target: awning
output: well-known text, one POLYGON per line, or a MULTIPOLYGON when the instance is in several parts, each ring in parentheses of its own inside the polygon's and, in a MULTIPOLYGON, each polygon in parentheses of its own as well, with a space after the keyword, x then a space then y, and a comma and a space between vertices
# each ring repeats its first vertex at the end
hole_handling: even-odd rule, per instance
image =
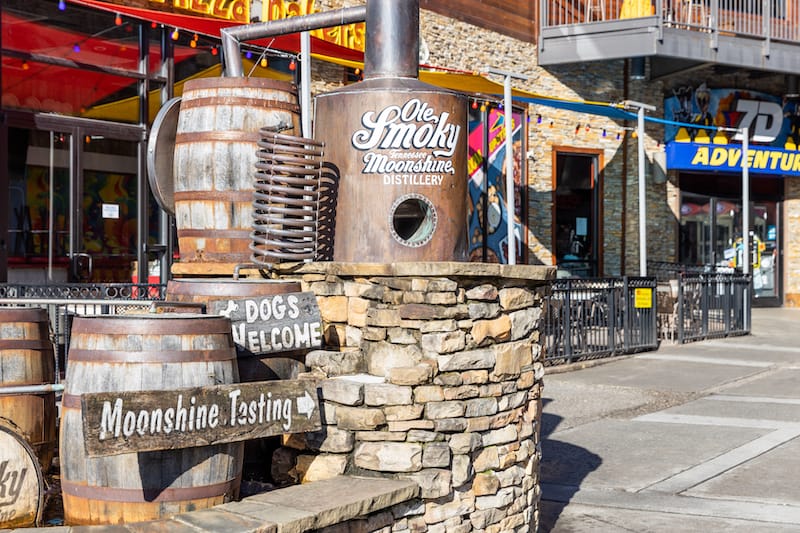
MULTIPOLYGON (((92 118, 125 122, 134 120, 138 117, 139 97, 135 96, 95 106, 87 110, 82 116, 92 118)), ((187 78, 174 82, 174 96, 182 96, 185 83, 189 80, 200 78, 217 77, 221 76, 221 65, 217 64, 187 78)), ((293 76, 272 69, 256 67, 254 77, 265 77, 285 81, 292 81, 293 76)), ((149 96, 149 119, 152 123, 161 107, 160 90, 152 90, 149 96)), ((254 65, 253 61, 243 59, 243 65, 245 72, 250 72, 254 65)))
MULTIPOLYGON (((501 96, 505 93, 503 84, 494 81, 479 73, 445 70, 427 70, 423 65, 419 72, 420 81, 444 88, 460 92, 481 95, 501 96)), ((569 110, 581 113, 600 115, 619 120, 637 120, 637 114, 624 110, 620 104, 554 98, 520 89, 512 89, 513 100, 534 104, 569 110)), ((316 53, 311 55, 317 59, 355 69, 364 69, 363 62, 316 53)))
MULTIPOLYGON (((68 0, 68 2, 130 17, 152 22, 209 37, 220 38, 220 30, 228 27, 241 25, 239 23, 217 19, 152 10, 102 2, 94 0, 68 0)), ((363 60, 363 52, 351 49, 311 36, 311 52, 358 61, 363 60)), ((266 48, 271 48, 296 53, 300 52, 300 36, 298 33, 267 38, 248 42, 254 45, 266 48)))

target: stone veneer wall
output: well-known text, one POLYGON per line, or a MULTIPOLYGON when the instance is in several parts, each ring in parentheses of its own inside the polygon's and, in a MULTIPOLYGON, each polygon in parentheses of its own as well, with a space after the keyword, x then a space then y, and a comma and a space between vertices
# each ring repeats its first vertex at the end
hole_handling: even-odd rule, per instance
POLYGON ((538 523, 542 365, 540 334, 544 298, 555 273, 553 268, 444 262, 383 264, 312 263, 278 268, 279 279, 300 279, 303 290, 317 294, 328 349, 307 354, 308 376, 320 379, 324 427, 320 432, 287 436, 271 460, 273 479, 286 483, 309 482, 346 473, 415 480, 422 488, 420 504, 405 509, 404 516, 393 523, 391 531, 440 532, 456 533, 476 530, 496 532, 535 530, 538 523))

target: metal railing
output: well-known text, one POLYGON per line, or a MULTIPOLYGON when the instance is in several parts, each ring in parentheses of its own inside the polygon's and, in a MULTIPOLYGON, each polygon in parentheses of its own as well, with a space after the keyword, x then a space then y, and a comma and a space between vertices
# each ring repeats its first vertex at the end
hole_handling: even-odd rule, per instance
POLYGON ((678 278, 677 325, 677 341, 681 343, 718 337, 749 334, 750 330, 750 276, 742 274, 702 274, 697 276, 685 275, 678 278))
POLYGON ((777 2, 766 0, 541 0, 541 24, 543 28, 569 25, 653 17, 657 19, 656 24, 661 27, 669 27, 713 33, 722 33, 791 42, 800 42, 800 17, 798 13, 796 0, 777 2))
POLYGON ((546 300, 544 337, 545 363, 551 365, 657 349, 658 343, 656 316, 656 278, 622 277, 588 279, 570 278, 553 281, 551 296, 546 300))
POLYGON ((659 337, 682 343, 712 338, 749 334, 751 321, 751 276, 727 267, 681 265, 668 263, 648 263, 648 271, 656 273, 659 280, 657 295, 657 305, 659 337))
POLYGON ((75 316, 88 315, 113 315, 147 313, 154 301, 163 301, 166 293, 166 284, 143 284, 121 283, 97 284, 25 284, 5 283, 0 285, 0 307, 29 307, 47 309, 50 322, 52 339, 55 346, 55 356, 56 377, 57 383, 65 366, 72 320, 75 316))

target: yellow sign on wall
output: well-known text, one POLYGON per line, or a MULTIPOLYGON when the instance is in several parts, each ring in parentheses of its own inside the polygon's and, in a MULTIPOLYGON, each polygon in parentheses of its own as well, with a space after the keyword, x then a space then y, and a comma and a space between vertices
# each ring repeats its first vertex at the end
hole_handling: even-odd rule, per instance
MULTIPOLYGON (((173 7, 202 15, 206 15, 217 18, 245 23, 250 23, 249 8, 250 0, 172 0, 173 7)), ((157 2, 161 1, 162 3, 166 0, 154 0, 157 2)))
POLYGON ((652 308, 652 288, 634 288, 634 308, 652 308))
MULTIPOLYGON (((363 52, 365 48, 365 22, 315 30, 309 33, 315 37, 341 46, 363 52)), ((318 11, 315 6, 315 0, 264 0, 262 7, 262 20, 266 21, 279 20, 295 16, 300 16, 312 14, 318 11)))

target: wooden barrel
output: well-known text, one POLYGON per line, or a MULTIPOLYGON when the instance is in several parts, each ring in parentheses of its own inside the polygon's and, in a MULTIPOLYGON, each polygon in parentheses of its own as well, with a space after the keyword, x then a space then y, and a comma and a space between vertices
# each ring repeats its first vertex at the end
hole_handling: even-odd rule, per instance
POLYGON ((235 383, 238 379, 230 321, 223 317, 192 314, 151 314, 110 316, 76 317, 72 326, 61 418, 59 452, 64 515, 66 524, 111 524, 153 520, 192 510, 207 508, 237 499, 240 486, 243 451, 243 443, 236 443, 171 450, 129 453, 90 458, 85 450, 81 408, 81 394, 95 392, 157 391, 235 383))
POLYGON ((263 78, 222 78, 191 79, 185 83, 178 119, 173 166, 175 184, 174 201, 180 260, 186 262, 249 263, 251 254, 249 249, 253 210, 255 165, 257 160, 259 129, 267 127, 291 134, 299 131, 299 110, 296 87, 289 83, 263 78))
MULTIPOLYGON (((168 282, 166 294, 166 302, 202 303, 207 305, 212 301, 231 299, 231 300, 266 297, 300 291, 302 286, 296 281, 217 278, 173 279, 168 282)), ((237 359, 240 381, 247 382, 281 379, 295 379, 300 371, 305 371, 303 353, 285 353, 262 356, 252 356, 243 345, 237 344, 237 359)))
POLYGON ((3 393, 3 388, 52 384, 55 378, 54 365, 54 350, 50 335, 49 321, 47 311, 40 308, 0 308, 0 416, 11 421, 32 447, 44 471, 50 469, 56 446, 56 424, 57 412, 54 392, 3 393))
POLYGON ((43 509, 44 484, 43 477, 36 454, 13 424, 0 417, 0 479, 2 483, 0 493, 0 529, 21 528, 38 525, 43 509))

